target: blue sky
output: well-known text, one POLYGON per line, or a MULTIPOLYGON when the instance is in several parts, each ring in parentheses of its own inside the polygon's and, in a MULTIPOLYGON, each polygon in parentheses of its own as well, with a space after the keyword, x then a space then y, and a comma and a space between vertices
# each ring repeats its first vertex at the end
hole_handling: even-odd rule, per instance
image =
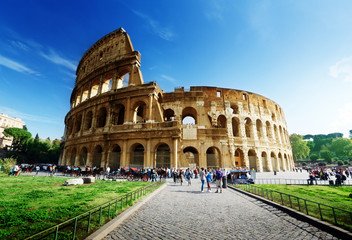
POLYGON ((75 69, 84 52, 101 37, 122 26, 129 34, 134 48, 142 54, 141 68, 145 82, 156 81, 165 92, 173 91, 175 87, 206 86, 214 86, 246 90, 260 94, 275 101, 284 109, 289 133, 310 134, 341 132, 346 136, 352 125, 352 1, 311 1, 267 1, 195 0, 161 1, 134 0, 128 1, 108 0, 100 1, 38 0, 28 1, 27 0, 2 1, 0 11, 0 113, 22 118, 26 123, 30 132, 34 135, 38 133, 41 138, 62 138, 64 131, 64 118, 69 110, 70 95, 75 83, 75 69))

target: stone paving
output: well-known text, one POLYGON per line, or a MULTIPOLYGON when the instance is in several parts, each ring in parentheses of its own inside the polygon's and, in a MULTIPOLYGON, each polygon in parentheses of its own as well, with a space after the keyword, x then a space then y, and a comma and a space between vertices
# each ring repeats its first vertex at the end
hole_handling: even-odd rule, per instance
POLYGON ((303 222, 291 217, 283 212, 266 204, 230 189, 226 189, 221 193, 215 193, 214 184, 211 192, 200 192, 200 179, 193 179, 192 186, 174 184, 171 180, 167 180, 168 186, 161 192, 149 201, 108 235, 104 238, 105 240, 118 239, 235 239, 338 239, 327 233, 305 222, 303 222))

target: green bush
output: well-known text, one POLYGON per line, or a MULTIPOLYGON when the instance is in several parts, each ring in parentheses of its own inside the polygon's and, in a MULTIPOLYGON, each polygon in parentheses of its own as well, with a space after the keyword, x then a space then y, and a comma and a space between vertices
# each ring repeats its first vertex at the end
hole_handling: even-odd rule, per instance
POLYGON ((302 164, 302 166, 306 166, 307 165, 304 161, 302 164))
POLYGON ((310 160, 314 162, 318 160, 317 159, 320 157, 318 155, 313 153, 313 154, 310 155, 310 160))
POLYGON ((0 159, 0 163, 1 171, 3 171, 5 173, 10 173, 11 170, 11 168, 12 170, 16 163, 17 162, 16 159, 10 158, 3 158, 5 159, 0 159))
POLYGON ((325 162, 321 162, 320 161, 319 166, 326 166, 326 163, 325 162))
POLYGON ((343 161, 339 160, 340 161, 337 161, 338 166, 343 166, 344 165, 343 161))

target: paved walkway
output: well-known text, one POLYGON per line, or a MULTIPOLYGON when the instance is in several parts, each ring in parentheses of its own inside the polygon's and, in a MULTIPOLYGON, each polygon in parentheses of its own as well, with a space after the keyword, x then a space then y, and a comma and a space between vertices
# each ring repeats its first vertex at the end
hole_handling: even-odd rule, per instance
POLYGON ((272 240, 277 239, 336 239, 331 235, 307 223, 295 219, 281 211, 247 196, 229 189, 224 190, 223 193, 215 193, 213 188, 211 193, 200 193, 200 181, 194 178, 191 186, 176 184, 168 180, 168 186, 161 192, 153 198, 132 215, 107 236, 104 238, 105 240, 118 239, 268 239, 272 240))

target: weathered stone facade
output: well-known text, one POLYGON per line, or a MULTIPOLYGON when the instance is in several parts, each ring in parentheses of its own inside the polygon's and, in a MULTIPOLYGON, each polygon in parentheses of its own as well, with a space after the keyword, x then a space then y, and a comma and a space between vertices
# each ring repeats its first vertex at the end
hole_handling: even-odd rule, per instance
POLYGON ((232 168, 237 167, 253 168, 259 171, 282 171, 291 170, 293 166, 292 152, 287 131, 287 127, 282 109, 279 105, 265 97, 246 91, 213 87, 191 87, 189 92, 181 88, 169 93, 163 92, 155 82, 145 84, 140 69, 140 53, 134 50, 126 32, 121 28, 98 40, 83 56, 77 68, 75 87, 71 96, 71 109, 65 119, 65 144, 60 160, 60 165, 86 166, 84 165, 116 168, 121 167, 187 167, 191 166, 232 168))
POLYGON ((11 146, 12 144, 13 138, 11 137, 6 137, 3 133, 3 132, 5 129, 6 128, 16 127, 17 128, 24 128, 22 127, 26 124, 21 119, 17 118, 13 118, 8 116, 8 115, 1 113, 0 114, 0 148, 3 148, 7 146, 11 146))

